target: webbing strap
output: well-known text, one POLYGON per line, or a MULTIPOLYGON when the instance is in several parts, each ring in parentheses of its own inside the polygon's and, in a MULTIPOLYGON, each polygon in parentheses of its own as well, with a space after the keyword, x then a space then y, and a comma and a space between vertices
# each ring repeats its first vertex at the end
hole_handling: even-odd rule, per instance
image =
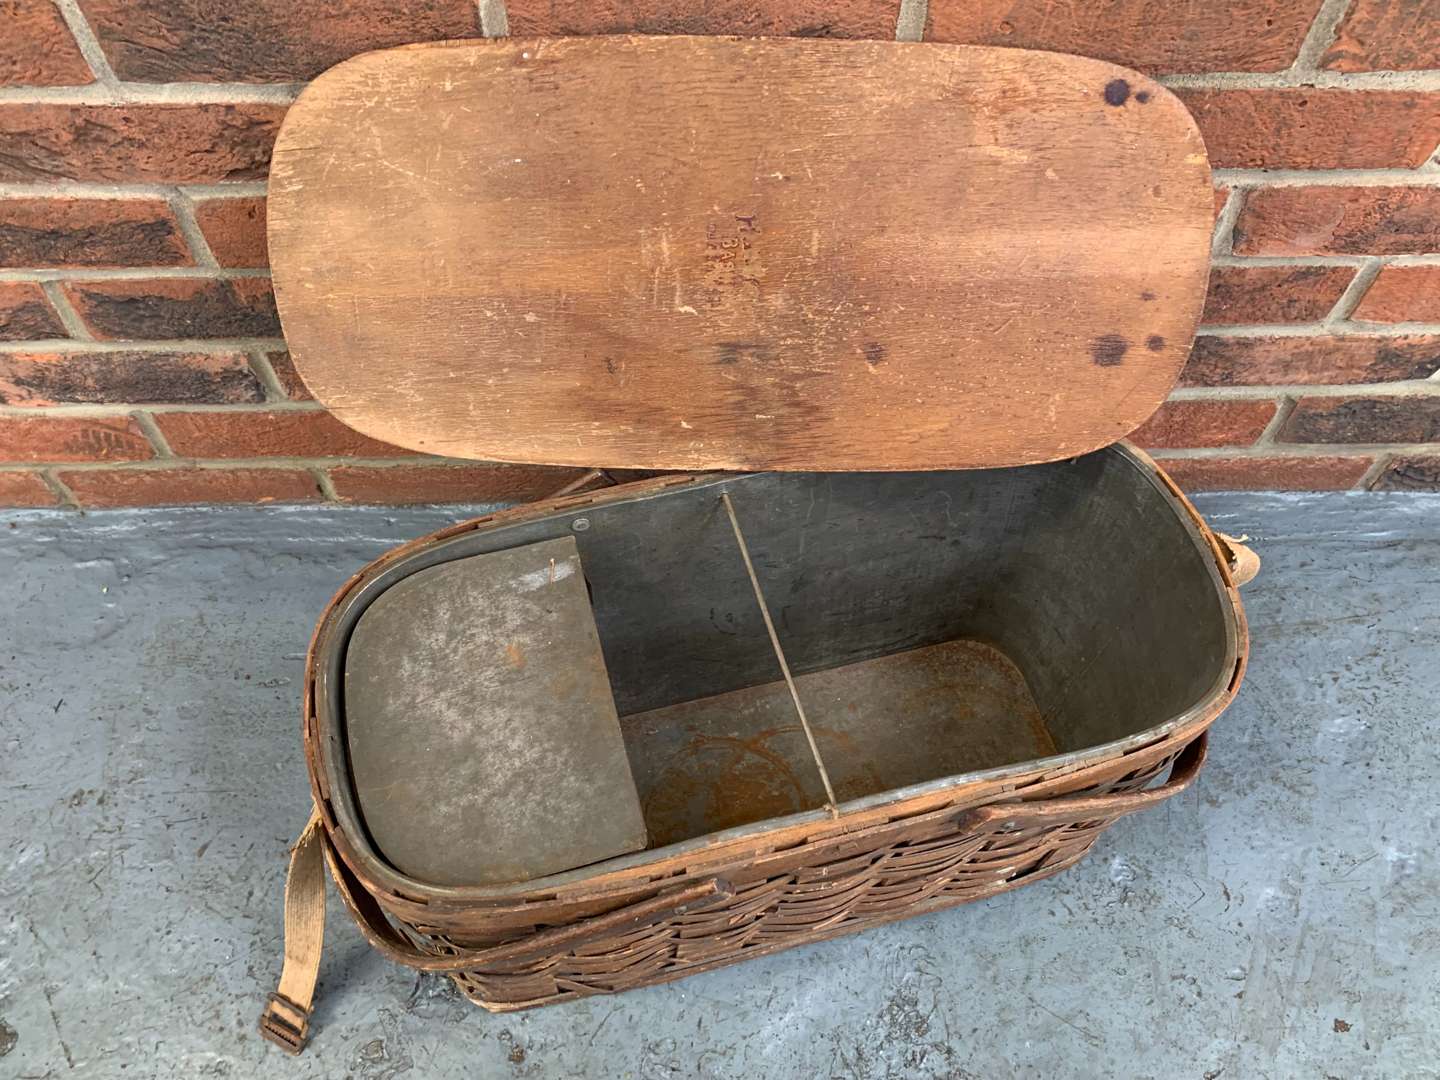
POLYGON ((309 820, 292 848, 284 896, 285 917, 283 966, 277 991, 271 995, 260 1019, 260 1030, 263 1036, 291 1054, 300 1054, 308 1037, 311 1008, 323 946, 325 915, 325 883, 323 830, 318 809, 313 809, 309 820))

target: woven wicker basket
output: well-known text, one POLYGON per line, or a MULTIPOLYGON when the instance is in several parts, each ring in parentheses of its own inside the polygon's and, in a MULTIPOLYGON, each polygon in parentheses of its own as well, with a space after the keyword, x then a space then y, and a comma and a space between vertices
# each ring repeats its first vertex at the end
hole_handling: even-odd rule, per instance
MULTIPOLYGON (((619 38, 451 43, 366 54, 321 76, 288 112, 271 171, 269 237, 277 301, 294 361, 317 399, 362 433, 424 454, 649 471, 650 479, 558 496, 458 525, 387 553, 347 583, 321 618, 307 658, 303 737, 316 808, 290 858, 284 973, 260 1023, 265 1037, 296 1053, 306 1041, 323 929, 325 869, 367 940, 397 963, 450 975, 473 1002, 499 1012, 643 986, 994 894, 1056 873, 1080 859, 1109 823, 1183 792, 1204 764, 1207 728, 1236 695, 1249 645, 1237 588, 1258 566, 1252 552, 1211 532, 1153 460, 1119 441, 1159 408, 1178 378, 1203 307, 1214 203, 1203 142, 1180 101, 1142 75, 1098 61, 1012 50, 888 43, 619 38), (564 541, 578 552, 614 700, 639 797, 657 774, 628 741, 644 716, 778 686, 758 665, 777 661, 826 793, 772 813, 764 802, 675 828, 648 803, 637 843, 483 885, 442 885, 404 873, 375 840, 348 750, 345 657, 367 604, 408 575, 460 559, 564 541), (929 743, 904 747, 906 765, 833 786, 792 676, 824 675, 956 643, 999 656, 1014 638, 1016 657, 995 661, 1032 690, 1034 745, 988 760, 941 754, 967 706, 964 686, 934 709, 929 743), (635 583, 628 607, 598 600, 617 580, 635 583), (490 109, 436 109, 437 88, 490 109), (756 526, 757 574, 739 519, 756 526), (778 634, 763 593, 781 601, 778 634)), ((828 714, 870 768, 916 710, 898 694, 874 708, 841 699, 828 714)), ((420 804, 429 789, 410 775, 393 783, 385 744, 367 742, 369 775, 420 804)), ((448 757, 412 739, 431 772, 479 803, 448 757)), ((568 746, 567 792, 599 790, 568 746)), ((966 729, 990 734, 1023 711, 998 708, 966 729)), ((561 831, 582 847, 597 820, 594 814, 561 831)), ((492 731, 525 727, 496 705, 492 731)), ((515 801, 549 796, 545 776, 515 801)))
MULTIPOLYGON (((694 485, 697 477, 663 478, 555 498, 466 522, 393 550, 361 571, 339 592, 319 623, 306 663, 305 744, 317 811, 296 852, 296 860, 312 859, 317 881, 320 854, 345 905, 371 945, 391 959, 419 970, 448 973, 472 1001, 491 1011, 507 1011, 662 982, 798 945, 982 898, 1055 874, 1079 860, 1111 822, 1185 791, 1204 764, 1208 726, 1232 702, 1244 670, 1249 643, 1237 587, 1258 565, 1246 547, 1211 532, 1181 493, 1147 457, 1126 447, 1136 466, 1151 470, 1193 535, 1213 556, 1222 605, 1231 627, 1226 673, 1193 708, 1135 739, 981 776, 953 778, 841 807, 833 818, 779 821, 655 850, 523 885, 489 889, 433 887, 409 880, 389 866, 363 834, 346 781, 334 697, 326 694, 326 668, 344 645, 339 612, 379 576, 460 537, 694 485)), ((293 1050, 304 1044, 309 997, 303 1005, 286 994, 273 996, 262 1025, 269 1037, 293 1050)))

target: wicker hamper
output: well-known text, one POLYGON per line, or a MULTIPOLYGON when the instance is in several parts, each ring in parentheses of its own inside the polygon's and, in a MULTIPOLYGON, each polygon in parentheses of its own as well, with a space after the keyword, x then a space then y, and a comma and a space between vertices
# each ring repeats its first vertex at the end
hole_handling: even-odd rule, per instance
POLYGON ((307 657, 302 731, 316 809, 290 856, 284 973, 260 1020, 264 1036, 295 1053, 306 1043, 324 919, 324 869, 366 939, 393 961, 450 976, 474 1003, 499 1012, 643 986, 1001 892, 1073 865, 1112 821, 1183 792, 1204 765, 1207 727, 1234 700, 1249 648, 1238 588, 1259 566, 1249 549, 1211 531, 1155 462, 1122 440, 1163 401, 1184 362, 1204 296, 1211 200, 1203 145, 1179 102, 1144 77, 1097 61, 1005 50, 867 43, 622 38, 482 42, 389 50, 348 61, 311 85, 284 122, 272 173, 270 231, 277 297, 295 363, 320 401, 360 431, 423 452, 577 467, 576 479, 555 496, 457 525, 389 552, 348 581, 321 617, 307 657), (551 652, 525 672, 523 709, 485 711, 469 663, 445 692, 483 715, 496 760, 441 751, 427 691, 453 673, 419 667, 406 642, 456 633, 525 669, 520 647, 433 598, 462 572, 481 585, 500 557, 539 560, 526 588, 557 587, 557 560, 581 573, 515 640, 551 652), (768 164, 839 115, 874 117, 875 154, 863 134, 768 164), (970 257, 965 241, 988 221, 1000 234, 977 244, 1018 249, 1013 273, 970 257), (923 212, 910 267, 895 265, 884 246, 923 212), (500 776, 500 795, 470 791, 470 765, 500 776), (371 721, 382 693, 399 686, 397 714, 371 721), (634 121, 624 132, 589 119, 610 107, 634 121), (639 85, 660 106, 653 122, 635 109, 639 85), (483 99, 491 122, 455 118, 483 99), (590 466, 646 471, 627 483, 590 466), (844 172, 846 155, 868 162, 858 179, 844 172), (577 762, 562 744, 594 736, 577 762), (517 179, 532 150, 546 167, 517 179))

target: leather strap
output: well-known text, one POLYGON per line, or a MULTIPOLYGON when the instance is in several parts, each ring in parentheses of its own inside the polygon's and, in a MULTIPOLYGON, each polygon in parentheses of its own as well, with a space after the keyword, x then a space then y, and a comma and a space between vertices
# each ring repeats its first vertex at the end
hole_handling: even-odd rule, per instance
MULTIPOLYGON (((353 899, 325 837, 318 810, 312 807, 311 817, 292 848, 285 892, 284 962, 278 989, 270 997, 260 1019, 260 1034, 289 1053, 299 1055, 308 1038, 311 1009, 323 945, 325 902, 324 866, 327 859, 342 897, 370 941, 391 956, 392 950, 423 956, 386 920, 371 897, 365 909, 353 899), (384 924, 387 949, 376 942, 377 924, 384 924)), ((550 500, 581 491, 599 482, 607 486, 615 482, 606 471, 593 468, 546 497, 550 500)))
POLYGON ((292 848, 285 890, 284 962, 277 991, 271 995, 260 1019, 260 1034, 291 1054, 300 1054, 308 1037, 311 1007, 322 952, 325 920, 324 849, 323 828, 318 810, 313 808, 309 820, 292 848))
POLYGON ((681 885, 648 899, 568 925, 549 928, 518 939, 479 949, 457 949, 453 954, 438 956, 422 952, 388 920, 377 902, 353 878, 328 841, 316 809, 293 848, 285 892, 285 933, 284 964, 277 992, 271 995, 260 1019, 261 1035, 293 1055, 301 1052, 308 1038, 311 1008, 323 943, 325 911, 325 869, 327 865, 338 893, 366 940, 387 958, 418 970, 448 973, 514 962, 576 947, 598 937, 619 933, 679 915, 733 895, 731 884, 715 877, 681 885))

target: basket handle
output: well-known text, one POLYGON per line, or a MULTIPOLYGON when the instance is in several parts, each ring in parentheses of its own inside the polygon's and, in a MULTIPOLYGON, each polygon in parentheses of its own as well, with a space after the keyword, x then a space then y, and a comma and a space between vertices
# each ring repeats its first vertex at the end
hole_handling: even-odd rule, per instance
POLYGON ((327 864, 338 894, 367 941, 389 959, 421 971, 449 973, 501 963, 518 962, 681 914, 734 894, 730 884, 717 876, 677 887, 655 896, 567 926, 555 927, 515 940, 479 949, 461 949, 452 955, 436 956, 422 952, 390 921, 376 900, 363 888, 336 853, 316 808, 292 849, 285 890, 284 962, 277 992, 270 995, 259 1021, 261 1035, 291 1054, 300 1054, 309 1038, 309 1021, 322 950, 325 915, 325 868, 327 864))
POLYGON ((1115 818, 1154 806, 1188 789, 1199 773, 1207 756, 1208 736, 1207 730, 1184 747, 1174 761, 1169 778, 1159 787, 1143 791, 1100 795, 1065 797, 1035 801, 993 803, 965 811, 956 822, 961 830, 980 829, 1000 821, 1025 826, 1115 818))

